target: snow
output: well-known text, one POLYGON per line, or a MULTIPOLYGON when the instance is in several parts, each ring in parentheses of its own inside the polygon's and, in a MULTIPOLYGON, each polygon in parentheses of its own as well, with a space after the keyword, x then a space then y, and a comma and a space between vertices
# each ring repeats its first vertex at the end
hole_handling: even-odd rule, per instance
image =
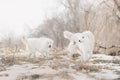
POLYGON ((14 65, 8 68, 7 69, 7 70, 0 73, 0 75, 3 74, 9 74, 9 76, 8 77, 2 76, 4 77, 0 77, 0 80, 4 80, 2 79, 7 80, 16 80, 17 76, 20 76, 22 74, 28 74, 26 75, 31 74, 54 74, 58 71, 53 70, 50 68, 46 66, 45 69, 37 68, 38 66, 35 65, 37 64, 25 64, 23 65, 14 65), (37 69, 32 69, 32 68, 36 68, 37 69))
MULTIPOLYGON (((95 59, 96 60, 112 60, 113 58, 113 56, 109 56, 104 54, 94 54, 93 57, 93 61, 92 59, 89 63, 89 66, 99 66, 102 68, 97 68, 100 70, 96 71, 88 71, 87 73, 86 69, 82 70, 78 70, 77 67, 78 63, 74 60, 72 60, 65 55, 58 56, 59 58, 54 57, 54 55, 52 55, 53 57, 53 59, 44 60, 46 59, 41 60, 38 62, 37 63, 33 62, 28 62, 20 61, 20 63, 9 66, 4 65, 4 66, 6 69, 2 71, 0 71, 0 80, 12 80, 21 79, 25 76, 29 76, 25 78, 28 78, 32 76, 30 75, 39 75, 41 77, 40 80, 50 80, 48 79, 57 80, 69 80, 67 79, 74 80, 96 80, 100 79, 111 80, 119 78, 120 76, 119 77, 120 68, 119 64, 115 64, 111 62, 105 63, 104 62, 100 63, 93 63, 95 59)), ((22 53, 21 54, 23 55, 18 57, 26 56, 27 52, 25 55, 22 53)), ((20 55, 20 53, 18 54, 16 54, 16 56, 20 55)), ((37 79, 39 80, 39 78, 37 79)))
POLYGON ((104 54, 96 54, 92 56, 96 59, 107 60, 113 60, 114 57, 104 54))
MULTIPOLYGON (((16 80, 17 77, 23 74, 28 74, 26 75, 35 74, 43 75, 46 74, 50 74, 48 75, 64 72, 62 71, 66 72, 64 71, 69 71, 70 73, 68 74, 72 76, 76 79, 74 80, 80 80, 85 79, 86 80, 90 80, 87 76, 86 78, 87 75, 79 73, 72 74, 74 73, 71 73, 75 71, 74 70, 64 69, 66 68, 58 70, 54 70, 47 66, 44 66, 44 68, 36 66, 38 65, 36 64, 25 64, 23 65, 14 65, 6 69, 8 70, 1 72, 0 71, 0 75, 3 74, 8 74, 8 77, 5 76, 1 77, 0 76, 0 80, 16 80), (34 68, 36 69, 31 69, 34 68)), ((61 80, 60 77, 57 76, 53 79, 56 80, 61 80)))
POLYGON ((97 78, 102 79, 103 78, 108 80, 112 80, 120 77, 118 76, 120 75, 115 74, 114 72, 110 70, 104 70, 106 69, 102 70, 101 72, 97 73, 91 73, 91 74, 96 76, 97 78))
MULTIPOLYGON (((75 74, 71 73, 70 75, 74 77, 75 79, 76 80, 90 80, 90 77, 86 76, 86 75, 81 73, 77 73, 75 74)), ((94 80, 96 79, 91 79, 94 80)))

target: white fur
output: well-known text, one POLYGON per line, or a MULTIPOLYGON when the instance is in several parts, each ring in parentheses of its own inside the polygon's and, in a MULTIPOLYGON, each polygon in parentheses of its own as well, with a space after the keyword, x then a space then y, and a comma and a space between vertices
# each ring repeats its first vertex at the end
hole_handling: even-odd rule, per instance
POLYGON ((35 58, 35 54, 36 52, 40 52, 44 57, 48 57, 49 55, 49 53, 52 48, 53 44, 53 40, 49 38, 44 37, 36 38, 28 38, 24 37, 22 40, 24 43, 26 47, 26 50, 30 52, 30 56, 33 54, 35 58), (49 47, 50 46, 52 47, 49 47))
POLYGON ((70 42, 67 48, 68 53, 69 51, 68 55, 70 56, 77 52, 78 51, 79 51, 81 56, 80 57, 81 61, 87 61, 92 57, 94 46, 95 41, 93 33, 89 31, 86 31, 82 33, 72 33, 68 31, 64 31, 64 37, 70 40, 70 42))

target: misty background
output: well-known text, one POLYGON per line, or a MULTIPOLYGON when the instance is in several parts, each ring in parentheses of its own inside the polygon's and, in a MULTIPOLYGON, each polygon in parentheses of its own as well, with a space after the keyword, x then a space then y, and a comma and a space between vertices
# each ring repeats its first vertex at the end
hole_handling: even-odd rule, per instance
POLYGON ((96 52, 106 53, 106 49, 107 49, 114 46, 115 47, 119 47, 120 45, 120 1, 118 0, 48 0, 4 0, 0 0, 0 47, 2 48, 6 48, 18 50, 24 48, 24 46, 21 41, 21 37, 23 36, 32 37, 37 37, 46 36, 52 38, 55 42, 55 47, 59 49, 62 49, 66 47, 69 41, 64 38, 63 35, 63 31, 67 30, 73 32, 73 33, 78 32, 82 32, 88 30, 92 31, 94 33, 96 42, 95 49, 96 52))

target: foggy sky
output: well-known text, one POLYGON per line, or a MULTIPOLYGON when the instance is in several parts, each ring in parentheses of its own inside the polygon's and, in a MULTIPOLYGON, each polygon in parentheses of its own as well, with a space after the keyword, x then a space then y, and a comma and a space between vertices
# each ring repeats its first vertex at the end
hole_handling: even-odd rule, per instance
POLYGON ((29 27, 32 28, 36 27, 42 23, 46 17, 49 18, 55 13, 58 12, 58 13, 61 12, 61 7, 58 1, 60 0, 0 0, 0 34, 8 34, 10 32, 15 32, 17 34, 22 34, 27 32, 27 28, 29 27))

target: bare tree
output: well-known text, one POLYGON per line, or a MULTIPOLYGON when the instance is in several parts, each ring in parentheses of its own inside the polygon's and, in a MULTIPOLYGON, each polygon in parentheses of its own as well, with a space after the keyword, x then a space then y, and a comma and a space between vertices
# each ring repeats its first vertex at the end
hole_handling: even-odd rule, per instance
POLYGON ((44 35, 52 38, 55 40, 55 43, 58 48, 64 48, 66 45, 68 41, 63 37, 63 32, 64 30, 68 30, 72 32, 82 32, 86 30, 89 30, 93 32, 95 36, 97 45, 100 46, 104 47, 105 49, 113 45, 120 45, 120 35, 119 37, 120 31, 120 23, 118 14, 116 17, 116 12, 119 11, 120 11, 120 1, 118 0, 101 0, 101 2, 100 2, 97 0, 95 1, 99 3, 97 6, 95 3, 89 4, 88 0, 83 0, 86 2, 87 6, 85 4, 84 6, 82 0, 63 0, 65 1, 60 3, 62 3, 63 6, 64 4, 65 10, 63 14, 55 16, 50 19, 46 19, 46 21, 36 29, 37 34, 36 32, 33 36, 39 37, 44 35))

